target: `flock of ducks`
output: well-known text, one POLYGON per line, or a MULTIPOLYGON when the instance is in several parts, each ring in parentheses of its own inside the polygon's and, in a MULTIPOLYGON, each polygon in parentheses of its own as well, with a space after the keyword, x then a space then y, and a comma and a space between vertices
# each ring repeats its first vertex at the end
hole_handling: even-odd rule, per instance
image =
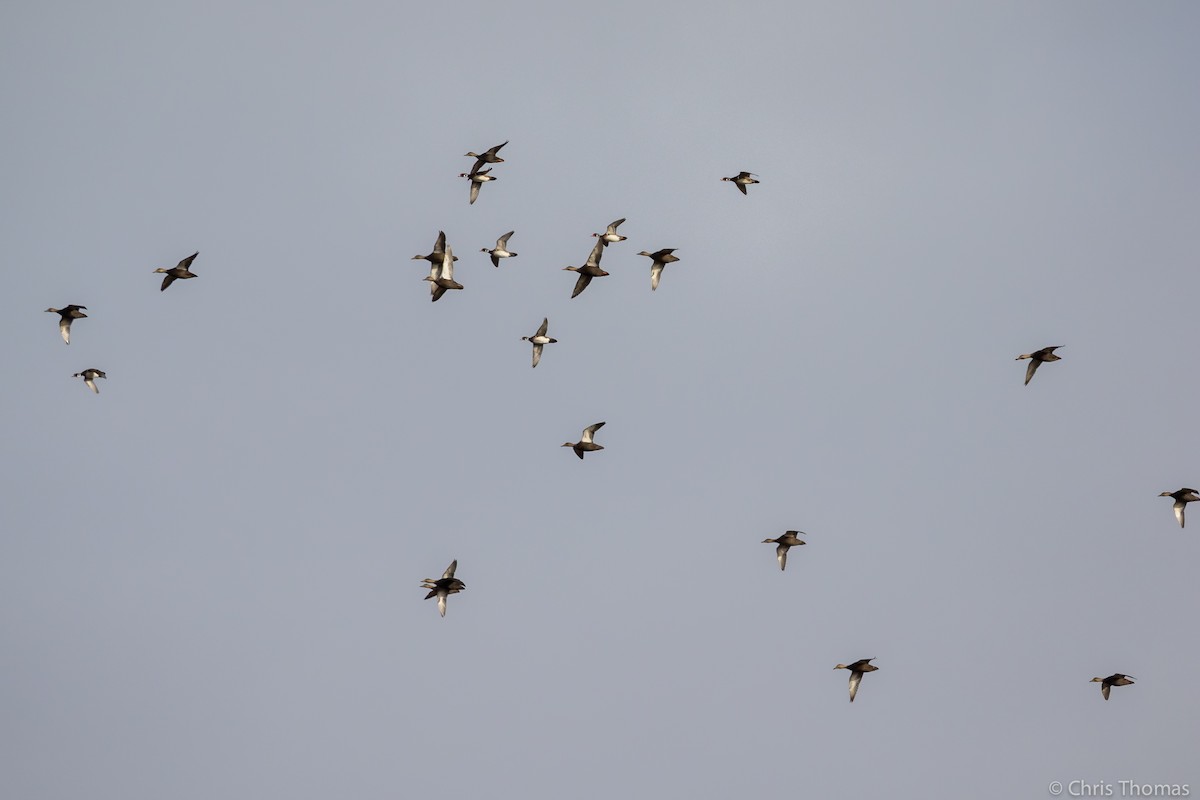
MULTIPOLYGON (((464 286, 453 279, 455 257, 443 231, 439 231, 431 253, 411 258, 430 262, 430 274, 422 280, 430 282, 431 300, 436 303, 448 290, 462 290, 464 286)), ((616 229, 627 220, 620 218, 609 224, 604 233, 591 233, 597 240, 583 265, 563 267, 578 274, 571 298, 575 298, 589 286, 593 278, 609 276, 599 265, 607 246, 627 240, 616 229)), ((448 596, 466 590, 465 582, 455 577, 458 559, 451 562, 440 578, 424 578, 420 586, 428 591, 425 599, 437 598, 439 614, 445 617, 448 596)), ((475 159, 471 170, 459 175, 470 180, 470 204, 476 203, 481 185, 497 179, 483 165, 504 163, 498 153, 508 140, 481 153, 469 152, 464 155, 475 159)), ((85 305, 70 304, 61 308, 47 308, 45 312, 58 314, 60 335, 66 345, 71 344, 71 327, 74 320, 87 318, 85 305)), ((673 254, 677 248, 663 248, 654 252, 642 251, 638 254, 651 259, 651 290, 657 290, 665 266, 680 260, 673 254)), ((594 440, 596 434, 606 423, 601 421, 584 428, 578 442, 564 442, 561 447, 570 447, 581 461, 587 453, 603 450, 594 440)), ((198 277, 190 269, 199 252, 182 259, 171 269, 159 268, 153 272, 165 274, 159 291, 165 291, 173 282, 198 277)), ((799 538, 803 531, 789 530, 779 537, 762 540, 776 545, 776 558, 781 571, 785 571, 789 549, 807 544, 799 538)), ((1016 358, 1029 361, 1025 376, 1025 385, 1029 384, 1040 365, 1061 360, 1055 351, 1063 346, 1048 346, 1016 358)), ((833 667, 850 671, 849 698, 853 703, 864 674, 879 670, 868 658, 833 667)), ((1185 510, 1188 503, 1200 501, 1198 490, 1185 487, 1173 492, 1162 492, 1159 496, 1174 498, 1173 510, 1181 529, 1185 524, 1185 510)), ((548 334, 549 320, 545 317, 536 332, 521 339, 532 344, 532 367, 538 367, 545 345, 556 343, 548 334)), ((508 248, 508 241, 516 231, 510 231, 498 238, 495 248, 482 248, 497 269, 501 260, 518 256, 508 248)), ((1122 673, 1115 673, 1105 678, 1093 677, 1090 682, 1100 682, 1102 697, 1108 701, 1111 687, 1132 685, 1135 679, 1122 673)), ((748 186, 760 183, 755 174, 743 171, 734 176, 720 178, 725 182, 732 182, 744 196, 748 186)), ((108 378, 103 370, 88 368, 71 376, 81 378, 93 393, 100 394, 95 380, 108 378)))

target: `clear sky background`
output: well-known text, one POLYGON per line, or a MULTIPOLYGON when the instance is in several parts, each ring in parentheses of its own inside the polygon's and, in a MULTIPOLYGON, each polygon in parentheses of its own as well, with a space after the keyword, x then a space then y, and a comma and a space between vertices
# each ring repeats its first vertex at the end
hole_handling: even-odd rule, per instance
POLYGON ((1162 492, 1199 484, 1197 414, 1200 6, 1190 2, 625 4, 217 2, 9 2, 0 7, 1 353, 6 375, 0 540, 0 796, 30 800, 462 797, 466 798, 1045 797, 1049 781, 1200 783, 1196 616, 1200 513, 1181 531, 1162 492), (431 304, 422 261, 445 229, 465 288, 431 304), (494 181, 470 207, 464 153, 508 141, 494 181), (627 217, 590 289, 568 299, 595 232, 627 217), (418 584, 457 558, 465 585, 443 620, 418 584), (791 527, 810 534, 781 574, 767 539, 791 527), (602 419, 601 451, 581 461, 560 445, 602 419), (836 663, 876 657, 853 706, 836 663), (195 278, 159 292, 162 268, 198 250, 195 278), (87 305, 67 348, 47 306, 87 305), (1064 345, 1026 388, 1017 354, 1064 345), (642 249, 679 248, 654 294, 642 249), (547 315, 555 338, 535 371, 525 341, 547 315), (1090 678, 1120 671, 1138 679, 1105 702, 1090 678), (495 269, 481 250, 511 229, 516 256, 495 269), (747 198, 719 180, 742 169, 762 176, 747 198), (109 373, 97 397, 70 375, 90 366, 109 373))

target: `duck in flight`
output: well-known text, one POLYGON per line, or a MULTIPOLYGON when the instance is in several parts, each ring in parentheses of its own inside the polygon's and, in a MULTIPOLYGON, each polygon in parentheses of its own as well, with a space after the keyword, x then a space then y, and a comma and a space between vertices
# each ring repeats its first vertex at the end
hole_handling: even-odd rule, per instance
POLYGON ((488 173, 492 172, 490 169, 469 173, 461 173, 458 177, 467 177, 470 181, 470 204, 474 204, 479 195, 480 187, 483 183, 498 179, 488 173))
POLYGON ((481 252, 489 253, 494 267, 499 267, 500 259, 514 257, 519 254, 507 250, 507 243, 510 237, 514 235, 515 231, 509 231, 497 240, 496 246, 492 249, 482 248, 481 252))
MULTIPOLYGON (((446 236, 444 231, 439 231, 433 250, 429 255, 413 255, 412 260, 426 260, 436 267, 440 267, 444 257, 446 241, 446 236)), ((458 260, 456 256, 453 260, 458 260)))
POLYGON ((593 233, 592 236, 600 239, 605 245, 626 240, 628 238, 617 233, 617 227, 626 221, 624 217, 613 222, 608 225, 605 234, 593 233))
POLYGON ((576 443, 567 442, 560 446, 565 447, 571 447, 577 456, 582 460, 585 452, 591 452, 604 449, 604 447, 594 443, 593 439, 596 432, 607 423, 602 421, 585 428, 582 433, 580 441, 576 443))
POLYGON ((1025 380, 1025 386, 1029 383, 1040 365, 1045 362, 1052 362, 1060 360, 1062 358, 1054 354, 1054 350, 1061 348, 1063 346, 1053 346, 1051 347, 1046 347, 1031 353, 1019 355, 1015 360, 1020 360, 1029 359, 1025 380))
POLYGON ((609 276, 609 273, 600 268, 599 264, 606 245, 602 239, 597 241, 584 265, 579 267, 569 266, 563 270, 578 272, 578 277, 571 298, 576 297, 586 289, 593 277, 609 276))
POLYGON ((431 301, 435 302, 441 298, 447 290, 462 290, 464 286, 453 279, 453 263, 455 259, 451 248, 447 245, 444 250, 441 264, 431 266, 430 275, 422 279, 431 282, 431 301))
POLYGON ((466 587, 463 582, 455 577, 457 565, 457 560, 453 560, 440 579, 425 578, 422 582, 422 588, 430 590, 424 599, 429 599, 436 596, 438 601, 439 614, 444 617, 446 613, 446 602, 449 595, 463 591, 466 587))
POLYGON ((836 665, 834 669, 848 669, 851 673, 849 681, 849 695, 850 703, 854 701, 855 697, 863 676, 865 673, 878 670, 878 668, 868 663, 875 658, 861 659, 848 665, 842 664, 836 665))
POLYGON ((85 318, 89 316, 81 311, 87 308, 86 306, 71 304, 61 309, 52 307, 45 310, 47 312, 59 313, 60 317, 59 326, 61 336, 64 342, 68 345, 70 344, 70 331, 71 325, 74 319, 85 318))
POLYGON ((1109 700, 1111 686, 1120 686, 1131 685, 1135 682, 1131 677, 1120 673, 1116 673, 1105 678, 1095 677, 1089 682, 1100 682, 1102 695, 1105 700, 1109 700))
POLYGON ((794 546, 804 545, 807 543, 797 538, 804 532, 792 530, 777 538, 773 538, 764 539, 762 543, 777 543, 776 554, 781 571, 785 569, 787 560, 788 550, 794 546))
POLYGON ((497 155, 498 151, 508 143, 507 139, 505 142, 488 149, 484 153, 480 154, 473 152, 466 153, 464 157, 470 157, 477 158, 468 174, 476 174, 485 163, 502 163, 506 160, 497 155))
POLYGON ((190 256, 183 259, 174 267, 169 269, 161 268, 154 270, 155 273, 166 273, 159 291, 165 291, 176 279, 188 279, 198 277, 195 273, 191 272, 189 268, 193 261, 198 255, 198 251, 190 256))
POLYGON ((757 177, 752 173, 743 171, 732 177, 724 177, 720 180, 732 182, 736 185, 743 195, 747 195, 747 186, 753 184, 757 184, 761 182, 753 178, 757 177))
POLYGON ((80 377, 84 378, 85 383, 94 393, 99 394, 99 390, 94 381, 98 378, 102 378, 106 379, 106 373, 100 370, 92 368, 88 368, 79 373, 75 373, 72 377, 80 377))
POLYGON ((1178 521, 1182 529, 1184 526, 1186 505, 1191 502, 1200 501, 1200 496, 1195 489, 1185 488, 1172 492, 1164 492, 1159 495, 1174 498, 1173 510, 1178 521))
POLYGON ((534 335, 527 337, 522 337, 522 340, 528 341, 533 345, 532 356, 532 367, 536 368, 540 360, 542 354, 543 346, 550 343, 555 343, 559 340, 547 336, 548 324, 548 318, 544 318, 543 322, 534 335))
POLYGON ((672 254, 678 248, 665 248, 652 253, 646 251, 642 251, 638 254, 652 258, 651 275, 651 281, 652 291, 657 289, 663 270, 666 264, 677 262, 680 259, 672 254))

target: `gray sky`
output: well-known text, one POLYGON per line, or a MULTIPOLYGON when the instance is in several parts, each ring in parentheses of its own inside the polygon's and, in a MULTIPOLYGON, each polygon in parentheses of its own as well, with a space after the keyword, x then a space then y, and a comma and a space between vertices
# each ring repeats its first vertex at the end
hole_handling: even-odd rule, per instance
POLYGON ((0 795, 17 798, 410 797, 590 798, 635 797, 1045 797, 1049 781, 1197 783, 1196 568, 1200 543, 1157 494, 1199 482, 1192 349, 1197 345, 1198 9, 1193 3, 747 4, 715 11, 684 3, 535 4, 9 3, 0 8, 0 100, 4 104, 0 345, 8 381, 0 552, 0 795), (419 261, 445 229, 465 288, 432 305, 419 261), (606 223, 624 216, 627 240, 606 250, 603 277, 572 301, 573 273, 606 223), (467 588, 442 620, 417 584, 456 558, 467 588), (508 140, 494 181, 470 207, 463 154, 508 140), (766 539, 790 527, 810 533, 781 574, 766 539), (559 445, 600 419, 603 450, 580 461, 559 445), (877 657, 852 706, 835 663, 877 657), (196 278, 161 292, 156 274, 197 249, 196 278), (525 341, 545 315, 558 341, 532 371, 525 341), (1027 388, 1015 355, 1064 344, 1027 388), (45 307, 86 304, 65 348, 45 307), (642 249, 680 248, 654 294, 642 249), (515 257, 494 269, 481 249, 512 228, 515 257), (1090 678, 1120 671, 1138 679, 1104 702, 1090 678), (718 180, 742 169, 762 176, 747 198, 718 180), (70 375, 90 366, 109 373, 97 397, 70 375))

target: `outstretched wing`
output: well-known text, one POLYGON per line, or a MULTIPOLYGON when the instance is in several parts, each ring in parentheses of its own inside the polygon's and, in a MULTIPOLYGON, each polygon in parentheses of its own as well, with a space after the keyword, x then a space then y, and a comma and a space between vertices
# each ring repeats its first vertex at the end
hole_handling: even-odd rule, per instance
POLYGON ((592 278, 592 276, 586 273, 580 272, 574 290, 571 296, 572 299, 584 291, 589 284, 592 278))
POLYGON ((1027 370, 1025 381, 1025 386, 1029 383, 1040 365, 1041 361, 1036 358, 1031 358, 1027 370))
POLYGON ((585 428, 582 433, 581 442, 588 443, 592 443, 594 434, 607 423, 602 421, 585 428))
POLYGON ((585 262, 585 266, 589 266, 598 267, 606 245, 602 238, 598 238, 596 244, 585 262))

